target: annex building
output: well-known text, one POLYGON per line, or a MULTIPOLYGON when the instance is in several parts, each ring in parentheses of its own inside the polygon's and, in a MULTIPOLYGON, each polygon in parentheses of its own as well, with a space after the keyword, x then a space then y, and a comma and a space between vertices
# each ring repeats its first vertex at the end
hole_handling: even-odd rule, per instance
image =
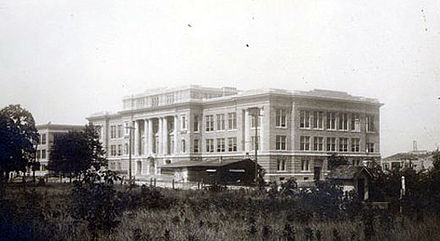
POLYGON ((123 109, 115 113, 97 113, 88 117, 89 122, 100 127, 101 140, 106 150, 110 169, 127 174, 129 165, 129 150, 130 130, 132 130, 132 174, 139 179, 162 175, 161 169, 179 162, 200 162, 216 160, 241 160, 247 158, 254 159, 254 152, 257 142, 257 162, 266 170, 265 179, 278 181, 293 177, 300 181, 326 178, 327 172, 327 157, 334 153, 347 157, 353 165, 361 165, 365 160, 380 159, 380 108, 382 104, 376 99, 352 96, 344 92, 323 90, 301 91, 293 91, 278 89, 267 89, 243 91, 228 87, 220 88, 212 88, 193 85, 185 87, 152 89, 145 92, 123 98, 123 109))

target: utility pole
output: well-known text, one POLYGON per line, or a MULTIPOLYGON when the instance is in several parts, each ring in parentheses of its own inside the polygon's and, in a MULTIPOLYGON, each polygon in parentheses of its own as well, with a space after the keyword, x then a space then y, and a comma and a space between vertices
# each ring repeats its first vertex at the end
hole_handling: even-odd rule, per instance
POLYGON ((257 107, 252 107, 254 108, 249 108, 248 111, 252 112, 253 117, 254 115, 255 121, 255 133, 254 148, 255 154, 254 152, 255 158, 255 180, 254 178, 255 183, 257 183, 258 175, 258 165, 257 161, 258 147, 258 121, 260 114, 260 109, 257 107))
POLYGON ((129 129, 129 143, 128 147, 129 157, 129 168, 128 172, 129 176, 129 185, 133 184, 132 183, 132 130, 136 129, 133 126, 133 94, 131 97, 131 117, 129 126, 125 127, 128 129, 129 129))

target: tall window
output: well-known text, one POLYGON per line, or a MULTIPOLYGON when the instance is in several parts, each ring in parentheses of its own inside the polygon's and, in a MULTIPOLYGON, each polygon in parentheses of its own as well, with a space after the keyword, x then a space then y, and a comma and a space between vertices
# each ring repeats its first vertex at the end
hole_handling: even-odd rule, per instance
POLYGON ((236 113, 234 112, 230 113, 228 113, 228 129, 236 129, 237 127, 237 122, 236 113))
POLYGON ((334 151, 332 152, 336 151, 336 138, 334 137, 327 137, 327 151, 334 151))
POLYGON ((186 143, 184 139, 182 139, 181 142, 181 149, 182 153, 185 153, 186 151, 186 143))
POLYGON ((130 131, 129 127, 129 123, 128 122, 124 122, 124 127, 125 135, 129 135, 129 129, 130 131))
POLYGON ((217 152, 225 152, 225 138, 217 138, 217 152))
POLYGON ((127 154, 128 154, 128 143, 125 143, 124 146, 124 153, 127 154))
POLYGON ((152 97, 151 98, 151 106, 154 106, 152 107, 157 106, 159 105, 159 96, 154 96, 152 97))
POLYGON ((261 120, 259 116, 257 116, 258 118, 258 122, 256 123, 256 120, 255 115, 252 115, 250 116, 251 120, 251 128, 255 128, 256 124, 257 124, 257 128, 260 127, 261 123, 260 124, 261 120))
POLYGON ((359 114, 355 113, 352 113, 351 118, 351 130, 354 131, 360 131, 360 121, 359 114))
POLYGON ((323 139, 325 138, 321 137, 314 137, 313 150, 316 151, 322 151, 324 150, 323 145, 323 139))
POLYGON ((348 138, 339 138, 339 151, 342 152, 348 152, 348 138))
POLYGON ((116 138, 116 126, 111 126, 111 136, 112 140, 114 138, 116 138))
POLYGON ((323 112, 318 111, 314 111, 313 114, 313 128, 316 129, 323 129, 323 112))
POLYGON ((235 137, 229 137, 228 140, 228 151, 231 152, 236 152, 237 150, 237 138, 235 137))
POLYGON ((174 94, 169 94, 166 96, 166 100, 167 104, 173 104, 174 102, 174 94))
POLYGON ((303 111, 305 110, 301 111, 300 112, 300 128, 310 128, 310 115, 309 111, 303 111))
POLYGON ((347 113, 340 113, 339 116, 339 130, 348 130, 348 117, 347 113))
POLYGON ((46 150, 43 149, 41 152, 41 157, 42 159, 46 159, 46 150))
POLYGON ((310 137, 308 136, 301 136, 300 139, 300 150, 310 150, 310 137))
POLYGON ((374 116, 372 115, 366 115, 366 130, 369 132, 373 132, 375 131, 374 122, 374 116))
POLYGON ((286 110, 282 109, 278 109, 276 112, 276 127, 282 127, 280 128, 286 127, 287 119, 287 115, 286 110))
POLYGON ((187 129, 186 116, 187 115, 182 115, 181 118, 181 128, 182 130, 186 130, 187 129))
POLYGON ((336 113, 332 112, 328 112, 327 115, 327 129, 331 130, 335 130, 336 128, 336 113))
POLYGON ((214 152, 214 139, 206 139, 206 152, 214 152))
POLYGON ((116 156, 117 152, 116 151, 116 145, 111 145, 111 156, 116 156))
POLYGON ((199 117, 198 115, 194 115, 194 121, 193 125, 194 123, 193 129, 194 127, 194 132, 198 132, 199 130, 199 117))
POLYGON ((277 159, 277 171, 285 171, 286 169, 286 160, 284 159, 277 159))
POLYGON ((286 136, 278 135, 276 137, 276 150, 286 150, 286 136))
POLYGON ((118 125, 117 128, 117 137, 120 138, 123 136, 123 130, 122 125, 118 125))
POLYGON ((367 148, 366 148, 368 152, 374 152, 375 150, 375 144, 373 143, 367 143, 367 148))
POLYGON ((206 118, 206 131, 213 131, 214 129, 214 122, 213 115, 207 115, 206 118))
POLYGON ((309 160, 305 159, 303 160, 301 160, 301 171, 309 171, 310 167, 309 169, 309 164, 310 164, 309 160))
MULTIPOLYGON (((255 136, 252 136, 251 139, 251 150, 255 150, 255 136)), ((260 142, 260 138, 258 135, 257 140, 257 150, 260 150, 260 146, 261 146, 260 142)))
POLYGON ((225 130, 225 117, 224 119, 225 115, 223 114, 218 114, 216 115, 217 123, 216 121, 217 126, 217 130, 225 130))
POLYGON ((44 145, 47 143, 47 135, 46 134, 42 134, 41 137, 41 144, 44 145))
POLYGON ((194 153, 199 153, 199 139, 194 139, 194 153))
POLYGON ((122 155, 122 150, 123 152, 122 147, 122 145, 120 144, 119 143, 117 151, 117 155, 120 156, 122 155))
POLYGON ((360 139, 358 138, 352 138, 351 141, 351 151, 354 152, 360 152, 360 139))

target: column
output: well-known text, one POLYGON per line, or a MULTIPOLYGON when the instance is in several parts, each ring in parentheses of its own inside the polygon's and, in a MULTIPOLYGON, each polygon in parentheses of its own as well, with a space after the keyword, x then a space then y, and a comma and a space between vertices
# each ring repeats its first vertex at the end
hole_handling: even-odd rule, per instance
POLYGON ((135 123, 134 132, 134 153, 133 153, 136 157, 139 153, 139 146, 140 138, 139 123, 136 119, 134 122, 135 123))
POLYGON ((148 150, 149 142, 148 143, 149 135, 149 131, 148 124, 149 124, 147 119, 144 119, 144 145, 145 143, 144 148, 144 153, 142 154, 147 155, 149 154, 149 148, 148 150))
POLYGON ((163 154, 166 155, 168 154, 168 128, 167 117, 164 117, 163 120, 163 154))
POLYGON ((152 154, 153 152, 153 134, 154 136, 153 129, 153 119, 148 119, 148 154, 152 154))
POLYGON ((177 154, 178 152, 178 150, 177 145, 178 147, 177 140, 178 140, 177 136, 178 128, 178 118, 176 114, 174 117, 174 146, 171 148, 174 148, 174 154, 177 154))
POLYGON ((159 144, 158 149, 158 153, 156 154, 162 154, 163 147, 162 142, 163 144, 163 119, 161 116, 158 120, 159 122, 158 135, 159 141, 158 139, 159 144))
POLYGON ((260 139, 259 143, 260 147, 259 151, 262 152, 263 152, 264 148, 264 117, 264 107, 260 108, 260 116, 261 116, 259 124, 260 125, 259 138, 260 139))
POLYGON ((244 120, 245 124, 244 133, 245 133, 245 137, 244 144, 245 142, 244 148, 245 146, 245 152, 249 152, 250 150, 250 128, 249 111, 247 110, 245 110, 245 116, 244 120))

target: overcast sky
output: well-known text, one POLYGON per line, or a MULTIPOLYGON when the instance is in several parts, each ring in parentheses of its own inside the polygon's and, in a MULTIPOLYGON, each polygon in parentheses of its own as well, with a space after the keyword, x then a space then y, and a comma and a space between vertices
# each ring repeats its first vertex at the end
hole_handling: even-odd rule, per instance
POLYGON ((345 91, 351 94, 377 98, 385 104, 381 109, 381 147, 383 156, 412 149, 412 141, 417 140, 419 149, 433 150, 440 141, 440 1, 436 0, 369 0, 355 1, 345 0, 235 1, 97 0, 0 0, 0 109, 9 104, 20 104, 31 111, 38 124, 47 122, 85 124, 85 117, 95 112, 120 110, 123 96, 150 88, 196 84, 213 87, 232 86, 243 90, 269 87, 296 90, 327 89, 345 91))

